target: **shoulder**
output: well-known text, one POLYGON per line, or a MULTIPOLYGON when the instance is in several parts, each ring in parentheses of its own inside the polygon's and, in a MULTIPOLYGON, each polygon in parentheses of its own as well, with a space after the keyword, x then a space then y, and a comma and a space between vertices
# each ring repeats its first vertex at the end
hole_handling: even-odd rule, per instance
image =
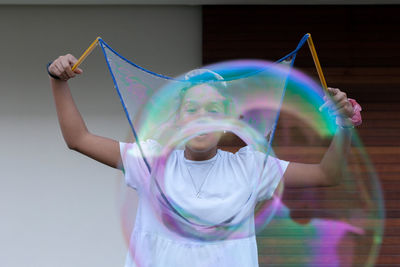
POLYGON ((121 157, 123 165, 123 169, 125 176, 126 184, 135 189, 138 189, 142 188, 150 174, 149 166, 148 164, 152 165, 154 160, 157 156, 160 149, 160 145, 157 141, 153 140, 148 140, 137 143, 128 143, 120 142, 120 149, 121 157), (144 159, 140 150, 142 150, 145 157, 146 161, 144 159))
POLYGON ((133 169, 148 168, 148 163, 151 166, 161 151, 161 145, 157 141, 149 139, 149 140, 142 141, 138 143, 128 143, 120 142, 120 152, 124 170, 133 169))
POLYGON ((221 159, 230 161, 234 161, 247 160, 252 157, 257 156, 264 155, 260 152, 256 151, 252 148, 249 146, 245 146, 238 150, 237 152, 233 153, 232 152, 219 149, 218 152, 221 157, 221 159))
POLYGON ((141 155, 140 149, 142 149, 143 153, 148 157, 154 157, 157 153, 161 151, 161 146, 156 140, 148 139, 149 140, 142 141, 138 143, 128 143, 120 142, 120 148, 121 156, 127 156, 140 157, 141 155))
POLYGON ((254 149, 254 148, 250 146, 247 146, 243 147, 235 153, 236 156, 240 158, 247 159, 260 159, 260 160, 265 158, 265 154, 261 152, 254 149))
POLYGON ((260 161, 261 163, 260 156, 263 154, 257 155, 257 154, 255 150, 247 146, 242 148, 235 153, 234 153, 227 151, 219 150, 220 157, 225 166, 228 166, 232 168, 237 169, 238 168, 243 170, 244 172, 246 169, 246 173, 251 170, 254 170, 258 166, 260 161))
POLYGON ((261 167, 264 168, 264 166, 269 169, 272 168, 279 166, 279 168, 283 168, 286 169, 286 168, 289 163, 289 162, 280 159, 274 156, 274 154, 268 154, 268 156, 264 153, 260 151, 254 149, 253 147, 249 146, 245 146, 235 153, 233 157, 237 160, 243 162, 243 164, 249 167, 250 168, 257 168, 261 167))

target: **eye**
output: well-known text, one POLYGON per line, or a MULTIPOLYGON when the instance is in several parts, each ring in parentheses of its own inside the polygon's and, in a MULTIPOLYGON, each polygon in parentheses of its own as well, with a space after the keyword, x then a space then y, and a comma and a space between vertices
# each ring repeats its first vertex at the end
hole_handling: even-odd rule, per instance
POLYGON ((215 113, 213 114, 217 113, 220 113, 220 110, 216 109, 211 109, 207 111, 210 113, 215 113))
POLYGON ((195 113, 196 111, 196 109, 194 108, 193 108, 186 109, 186 112, 189 113, 195 113))
POLYGON ((198 108, 196 106, 192 105, 189 105, 185 107, 185 112, 188 113, 192 114, 198 111, 197 110, 198 108))
POLYGON ((207 107, 207 112, 212 114, 216 114, 223 113, 223 107, 217 104, 212 104, 208 106, 207 107))

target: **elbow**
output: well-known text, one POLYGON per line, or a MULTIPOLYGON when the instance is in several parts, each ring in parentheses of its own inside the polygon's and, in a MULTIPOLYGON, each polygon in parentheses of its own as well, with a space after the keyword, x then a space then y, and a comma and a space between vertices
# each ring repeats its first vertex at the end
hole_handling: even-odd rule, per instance
POLYGON ((68 149, 76 151, 80 150, 77 148, 79 147, 77 143, 79 142, 69 140, 65 140, 66 144, 68 148, 68 149))
POLYGON ((323 182, 321 184, 322 186, 327 187, 337 186, 341 184, 342 178, 341 174, 339 173, 335 173, 337 174, 324 175, 323 180, 323 182))
POLYGON ((76 136, 64 137, 65 142, 67 146, 70 150, 78 151, 79 153, 82 142, 83 138, 84 140, 84 135, 74 135, 76 136))
POLYGON ((340 179, 330 179, 332 180, 328 180, 324 185, 326 187, 328 187, 339 186, 341 183, 340 179))
POLYGON ((90 133, 86 130, 82 131, 78 131, 66 133, 63 133, 64 140, 67 146, 70 150, 78 151, 79 152, 86 139, 86 136, 90 133))
POLYGON ((67 143, 67 145, 68 149, 76 151, 77 150, 77 146, 75 144, 71 143, 67 143))
POLYGON ((340 169, 335 169, 329 168, 331 169, 322 168, 321 164, 319 173, 320 179, 320 186, 324 187, 328 187, 337 186, 341 184, 342 180, 343 173, 342 172, 340 169))

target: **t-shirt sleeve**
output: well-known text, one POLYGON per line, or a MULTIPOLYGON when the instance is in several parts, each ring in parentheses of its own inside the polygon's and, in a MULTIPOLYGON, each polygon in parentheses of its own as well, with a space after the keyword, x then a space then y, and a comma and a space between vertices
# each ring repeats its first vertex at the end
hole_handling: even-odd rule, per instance
POLYGON ((249 145, 239 150, 239 154, 243 161, 243 165, 246 166, 247 172, 250 178, 249 182, 253 185, 254 182, 257 181, 256 189, 257 197, 258 201, 266 200, 271 198, 283 176, 289 163, 288 161, 281 160, 272 156, 268 156, 267 162, 264 167, 265 154, 261 152, 254 150, 249 145))
POLYGON ((272 156, 268 156, 268 160, 267 161, 266 166, 263 170, 261 183, 258 187, 258 200, 261 201, 270 199, 273 195, 285 172, 289 163, 288 161, 281 160, 272 156))
MULTIPOLYGON (((123 170, 126 184, 131 187, 138 190, 143 186, 146 180, 150 178, 150 173, 148 168, 141 154, 137 143, 126 143, 120 142, 120 152, 123 165, 123 170)), ((159 150, 160 145, 156 141, 152 140, 149 140, 141 142, 140 141, 141 147, 147 160, 151 167, 151 165, 156 155, 159 150)))

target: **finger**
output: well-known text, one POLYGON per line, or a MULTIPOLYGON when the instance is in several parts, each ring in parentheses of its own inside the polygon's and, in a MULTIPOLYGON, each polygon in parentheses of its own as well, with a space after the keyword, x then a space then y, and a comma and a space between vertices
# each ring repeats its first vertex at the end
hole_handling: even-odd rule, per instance
POLYGON ((327 90, 328 88, 328 92, 331 96, 335 96, 339 91, 340 93, 340 90, 336 88, 334 88, 328 87, 327 90))
POLYGON ((53 75, 57 75, 57 76, 61 74, 61 73, 57 65, 58 65, 58 59, 56 60, 49 66, 49 70, 53 75))
POLYGON ((77 68, 73 71, 77 74, 82 74, 83 72, 83 70, 79 68, 77 68))
POLYGON ((58 76, 58 71, 56 67, 55 68, 55 63, 53 62, 48 68, 49 73, 51 73, 53 75, 58 76))
POLYGON ((63 62, 60 62, 60 66, 62 67, 60 67, 62 71, 61 77, 65 80, 65 79, 69 79, 70 78, 67 72, 66 65, 65 61, 61 61, 63 62))
POLYGON ((335 116, 339 116, 343 117, 341 116, 345 117, 344 113, 343 115, 344 110, 342 109, 337 109, 339 110, 332 111, 330 114, 330 115, 335 116))
POLYGON ((71 67, 68 66, 65 70, 65 73, 69 76, 67 77, 72 78, 76 76, 75 72, 73 71, 72 71, 71 67))
POLYGON ((347 94, 343 92, 339 92, 334 96, 332 98, 335 102, 339 102, 343 100, 347 100, 347 94))
POLYGON ((330 110, 331 115, 340 115, 347 116, 351 117, 353 114, 351 113, 353 113, 351 104, 347 101, 344 100, 339 103, 335 103, 337 104, 330 110))
POLYGON ((351 103, 350 102, 346 102, 348 103, 343 107, 343 114, 344 114, 348 117, 350 118, 354 116, 355 112, 353 107, 351 103))
POLYGON ((64 73, 66 72, 62 73, 58 76, 60 79, 65 81, 69 79, 67 75, 64 73))
POLYGON ((67 56, 69 60, 72 64, 72 67, 78 60, 71 54, 67 54, 67 56))
POLYGON ((328 108, 329 104, 329 102, 326 102, 320 106, 319 109, 320 112, 327 108, 328 108))
POLYGON ((327 110, 329 110, 333 109, 335 105, 334 104, 332 101, 329 100, 327 101, 322 105, 319 108, 320 111, 327 110))
POLYGON ((354 115, 354 112, 352 108, 351 103, 349 107, 349 105, 342 106, 344 107, 338 109, 333 112, 332 111, 332 115, 337 116, 337 115, 350 118, 354 115))
MULTIPOLYGON (((69 54, 68 55, 70 62, 70 64, 71 70, 72 68, 78 61, 78 59, 76 59, 73 55, 69 54)), ((75 72, 76 74, 80 74, 84 71, 82 69, 74 68, 76 69, 72 72, 75 72)))
POLYGON ((348 114, 348 109, 347 111, 346 107, 339 107, 341 108, 336 108, 331 110, 330 113, 331 115, 336 116, 348 116, 345 114, 348 114))
POLYGON ((62 61, 62 65, 65 73, 69 78, 71 78, 75 77, 75 73, 73 72, 71 68, 69 59, 67 57, 66 59, 62 61))
POLYGON ((66 76, 62 66, 60 62, 61 61, 56 61, 54 65, 55 71, 52 73, 54 74, 60 78, 60 79, 65 80, 66 78, 66 76))
POLYGON ((331 101, 327 102, 319 108, 321 109, 319 110, 327 110, 327 111, 331 116, 335 116, 343 113, 347 115, 348 114, 349 114, 348 104, 346 104, 346 101, 343 101, 339 103, 335 103, 331 101))
POLYGON ((346 113, 353 113, 353 107, 348 98, 347 97, 346 93, 342 92, 340 92, 337 96, 336 100, 337 102, 337 108, 345 108, 349 111, 346 113))
POLYGON ((341 100, 335 103, 337 104, 335 106, 337 110, 338 109, 348 106, 347 105, 350 103, 346 100, 348 99, 345 99, 341 100))
POLYGON ((349 104, 349 102, 347 96, 344 92, 338 92, 334 97, 333 95, 331 101, 336 104, 335 105, 334 109, 342 108, 343 107, 349 104))

